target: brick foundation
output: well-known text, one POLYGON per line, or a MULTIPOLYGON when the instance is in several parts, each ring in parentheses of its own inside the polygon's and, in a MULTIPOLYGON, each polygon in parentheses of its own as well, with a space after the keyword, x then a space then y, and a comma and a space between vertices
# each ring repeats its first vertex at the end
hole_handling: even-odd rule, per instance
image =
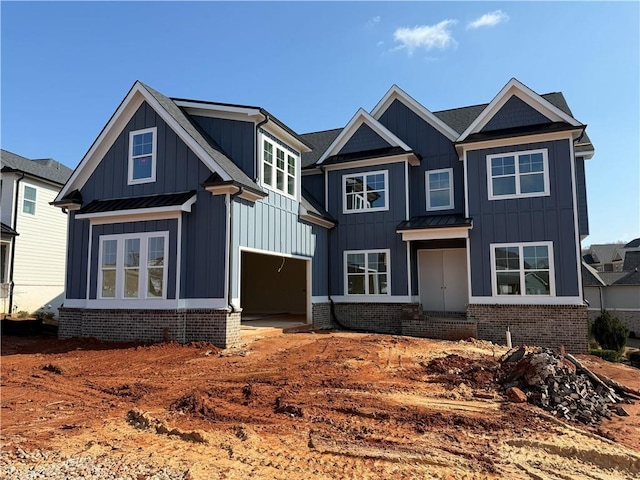
POLYGON ((477 322, 478 338, 500 344, 506 344, 506 330, 509 326, 513 345, 537 345, 557 349, 563 344, 568 352, 577 353, 586 353, 588 349, 588 330, 586 306, 568 305, 486 305, 470 304, 467 309, 468 319, 477 322))
MULTIPOLYGON (((636 338, 640 337, 640 311, 619 310, 613 309, 608 309, 609 312, 623 322, 628 328, 630 333, 635 334, 636 338)), ((594 321, 602 312, 599 310, 588 310, 588 317, 590 321, 594 321)))
POLYGON ((445 340, 456 340, 467 339, 471 337, 477 338, 477 322, 470 320, 453 318, 433 318, 422 316, 420 318, 414 319, 403 319, 402 323, 403 335, 445 340))
POLYGON ((333 329, 340 328, 336 323, 332 321, 331 314, 331 303, 317 303, 312 305, 312 325, 314 329, 322 330, 333 329))
POLYGON ((392 334, 403 334, 402 319, 414 316, 419 310, 419 304, 387 303, 334 303, 334 311, 338 321, 341 325, 349 329, 379 333, 392 334))
POLYGON ((92 337, 106 341, 155 341, 172 340, 181 342, 198 341, 209 341, 222 348, 229 347, 240 342, 240 312, 232 312, 226 309, 145 310, 137 309, 87 309, 61 308, 59 316, 59 338, 82 337, 92 337))

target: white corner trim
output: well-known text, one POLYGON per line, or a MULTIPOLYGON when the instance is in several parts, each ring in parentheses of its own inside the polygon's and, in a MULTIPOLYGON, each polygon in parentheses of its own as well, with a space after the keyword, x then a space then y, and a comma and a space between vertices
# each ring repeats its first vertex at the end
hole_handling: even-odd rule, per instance
POLYGON ((460 238, 466 239, 469 235, 469 230, 473 227, 470 225, 468 226, 428 228, 420 229, 400 230, 396 231, 402 235, 402 240, 406 242, 410 241, 421 240, 457 239, 460 238))
POLYGON ((371 116, 377 120, 381 119, 380 118, 393 102, 396 98, 420 117, 450 140, 454 141, 459 137, 459 133, 457 132, 405 92, 401 88, 394 84, 387 92, 374 108, 371 112, 371 116))
POLYGON ((583 125, 578 121, 565 113, 546 100, 541 96, 514 78, 512 78, 501 90, 460 136, 457 140, 459 142, 464 140, 471 134, 480 131, 510 98, 514 95, 521 99, 530 106, 552 120, 559 121, 564 121, 576 127, 583 125))
POLYGON ((365 111, 360 108, 316 163, 316 165, 322 164, 327 158, 336 153, 343 147, 362 124, 366 124, 377 134, 391 145, 403 148, 407 152, 413 151, 410 147, 365 111))

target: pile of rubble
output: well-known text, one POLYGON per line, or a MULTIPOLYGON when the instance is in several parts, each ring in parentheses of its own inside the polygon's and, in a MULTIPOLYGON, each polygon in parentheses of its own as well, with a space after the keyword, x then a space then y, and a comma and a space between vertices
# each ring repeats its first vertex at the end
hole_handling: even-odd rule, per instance
POLYGON ((563 352, 557 353, 547 349, 538 349, 534 351, 528 351, 523 347, 512 349, 502 357, 500 382, 506 390, 507 396, 511 401, 522 402, 527 401, 544 409, 553 412, 556 416, 590 425, 596 425, 603 417, 610 418, 612 412, 621 415, 628 415, 620 403, 631 403, 631 399, 638 399, 637 393, 605 377, 596 375, 572 356, 563 352))

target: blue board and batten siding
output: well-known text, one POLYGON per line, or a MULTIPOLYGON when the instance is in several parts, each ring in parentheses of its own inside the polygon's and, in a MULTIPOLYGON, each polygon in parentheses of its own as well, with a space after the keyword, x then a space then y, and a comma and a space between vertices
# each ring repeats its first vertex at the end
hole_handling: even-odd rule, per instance
POLYGON ((586 182, 584 157, 576 157, 576 191, 578 211, 578 222, 580 235, 585 236, 589 234, 589 228, 587 204, 586 182))
POLYGON ((457 213, 464 214, 464 189, 462 165, 451 141, 398 100, 394 100, 378 121, 414 150, 422 156, 420 165, 410 167, 410 216, 437 215, 457 213), (448 168, 453 168, 454 196, 454 209, 426 212, 426 171, 448 168))
MULTIPOLYGON (((223 197, 216 197, 205 191, 201 185, 212 173, 150 106, 143 103, 117 138, 82 188, 81 193, 85 205, 94 200, 100 200, 182 192, 197 189, 197 201, 191 208, 191 213, 182 213, 181 291, 178 298, 223 298, 225 279, 226 209, 223 197), (129 132, 157 126, 156 182, 127 186, 128 171, 129 132)), ((89 220, 75 220, 75 215, 71 212, 69 232, 69 247, 67 275, 67 299, 87 299, 86 285, 89 227, 89 220)), ((105 231, 102 226, 94 226, 94 238, 91 244, 91 270, 93 290, 91 298, 95 298, 95 276, 98 268, 97 255, 99 244, 97 232, 105 231)), ((168 264, 170 281, 175 282, 175 272, 177 261, 177 251, 170 250, 168 264)), ((171 227, 169 240, 171 245, 177 245, 177 228, 171 227)), ((175 225, 178 220, 167 220, 175 225)))
POLYGON ((398 162, 372 166, 328 171, 328 213, 337 220, 339 227, 329 232, 331 245, 331 295, 345 295, 344 276, 344 251, 353 250, 390 249, 391 295, 407 295, 407 248, 400 235, 396 233, 396 226, 406 218, 406 203, 405 162, 398 162), (389 209, 384 211, 352 213, 343 214, 343 175, 384 170, 388 171, 388 185, 387 198, 389 209))
POLYGON ((490 255, 490 244, 551 241, 553 244, 556 296, 579 296, 573 193, 572 189, 571 150, 568 139, 478 150, 468 152, 466 163, 469 177, 478 180, 469 182, 469 216, 474 219, 474 225, 469 234, 471 283, 472 296, 492 296, 492 285, 490 255), (534 149, 548 149, 550 195, 530 198, 489 200, 487 186, 487 155, 534 149))
POLYGON ((481 130, 483 132, 534 125, 551 123, 551 120, 519 98, 514 94, 487 123, 481 130))
POLYGON ((306 257, 312 260, 312 296, 327 295, 326 280, 327 260, 326 229, 300 220, 298 215, 299 203, 295 200, 270 190, 269 195, 263 199, 253 203, 235 198, 233 205, 232 234, 232 298, 238 298, 239 254, 240 246, 275 254, 279 253, 301 257, 306 257))
POLYGON ((390 147, 391 145, 387 141, 382 138, 367 125, 366 124, 362 124, 339 151, 339 155, 381 149, 390 147))

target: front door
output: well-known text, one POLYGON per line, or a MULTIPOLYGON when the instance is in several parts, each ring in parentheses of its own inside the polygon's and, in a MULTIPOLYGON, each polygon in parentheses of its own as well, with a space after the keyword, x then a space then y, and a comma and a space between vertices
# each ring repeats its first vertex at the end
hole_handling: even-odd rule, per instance
POLYGON ((468 299, 466 256, 465 249, 449 249, 445 250, 422 250, 418 252, 419 290, 423 310, 439 312, 465 312, 468 299))

